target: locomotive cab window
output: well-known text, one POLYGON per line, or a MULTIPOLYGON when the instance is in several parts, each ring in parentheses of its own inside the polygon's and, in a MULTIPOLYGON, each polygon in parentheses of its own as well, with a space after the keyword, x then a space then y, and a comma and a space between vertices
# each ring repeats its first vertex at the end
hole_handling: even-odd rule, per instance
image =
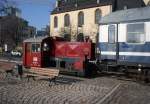
POLYGON ((108 43, 112 44, 115 43, 115 33, 116 35, 115 25, 109 25, 108 30, 108 43))
POLYGON ((137 23, 133 24, 127 24, 127 42, 130 43, 144 43, 145 41, 145 28, 144 23, 137 23))
POLYGON ((32 44, 32 52, 40 52, 41 51, 40 44, 32 44))

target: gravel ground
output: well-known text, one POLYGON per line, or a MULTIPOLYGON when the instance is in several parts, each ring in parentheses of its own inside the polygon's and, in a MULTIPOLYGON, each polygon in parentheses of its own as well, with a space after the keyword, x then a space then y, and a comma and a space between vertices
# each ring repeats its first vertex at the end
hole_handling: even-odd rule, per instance
POLYGON ((109 99, 107 99, 107 101, 103 104, 150 104, 150 86, 147 86, 131 82, 132 83, 127 82, 129 83, 120 84, 122 85, 115 91, 117 92, 113 92, 115 93, 111 95, 109 99))
POLYGON ((74 77, 62 76, 61 77, 57 79, 57 84, 55 84, 50 87, 48 85, 48 81, 44 80, 40 80, 34 81, 32 80, 31 79, 29 83, 24 77, 23 81, 18 78, 13 77, 9 76, 5 79, 5 74, 0 74, 0 104, 150 104, 150 87, 133 82, 121 81, 114 78, 102 77, 90 79, 78 78, 74 77))

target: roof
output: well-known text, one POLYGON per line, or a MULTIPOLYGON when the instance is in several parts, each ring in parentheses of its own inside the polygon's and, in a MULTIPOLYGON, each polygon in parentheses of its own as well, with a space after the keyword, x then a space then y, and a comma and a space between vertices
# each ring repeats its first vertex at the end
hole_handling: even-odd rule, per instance
POLYGON ((112 11, 123 10, 125 6, 129 9, 130 8, 137 8, 145 6, 144 2, 142 1, 144 0, 99 0, 99 2, 98 4, 98 0, 59 0, 58 3, 58 7, 55 8, 51 13, 51 14, 55 14, 67 12, 74 11, 78 10, 91 8, 103 6, 110 5, 112 5, 112 11))
POLYGON ((48 37, 37 37, 35 38, 30 38, 23 41, 25 42, 41 42, 48 37))
POLYGON ((70 3, 66 3, 62 4, 58 7, 54 9, 51 13, 52 14, 56 14, 66 12, 78 10, 89 8, 97 7, 101 6, 112 5, 112 2, 115 0, 100 0, 100 3, 97 4, 97 0, 81 0, 82 1, 84 2, 79 2, 80 0, 76 0, 76 4, 75 2, 70 3))
POLYGON ((141 21, 146 21, 150 20, 150 7, 144 7, 142 8, 131 9, 123 10, 119 11, 111 13, 111 14, 105 16, 100 20, 100 24, 116 23, 128 22, 141 21))

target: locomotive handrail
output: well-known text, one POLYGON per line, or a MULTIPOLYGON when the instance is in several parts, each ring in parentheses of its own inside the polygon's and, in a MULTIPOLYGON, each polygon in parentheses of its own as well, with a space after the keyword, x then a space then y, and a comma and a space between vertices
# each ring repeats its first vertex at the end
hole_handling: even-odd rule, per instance
POLYGON ((50 58, 57 61, 63 61, 72 63, 76 62, 80 60, 79 58, 75 58, 65 57, 59 57, 55 58, 50 58))
POLYGON ((79 58, 71 58, 65 57, 60 59, 62 59, 62 60, 69 63, 73 63, 79 61, 79 58))

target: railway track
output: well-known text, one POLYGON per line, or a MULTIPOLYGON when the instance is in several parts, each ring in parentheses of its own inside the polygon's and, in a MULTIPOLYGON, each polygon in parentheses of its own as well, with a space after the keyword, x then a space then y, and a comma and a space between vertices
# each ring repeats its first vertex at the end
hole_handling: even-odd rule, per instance
MULTIPOLYGON (((102 72, 99 73, 99 71, 97 77, 102 76, 113 76, 117 78, 118 79, 126 81, 140 82, 144 81, 144 76, 140 76, 140 74, 138 73, 136 73, 132 74, 134 73, 129 73, 127 77, 125 73, 117 72, 108 72, 104 71, 102 72)), ((22 61, 8 60, 0 59, 0 65, 3 64, 9 65, 9 63, 23 64, 22 63, 22 61)), ((69 77, 72 78, 70 77, 74 78, 73 77, 80 80, 84 80, 85 78, 78 77, 78 78, 73 76, 69 76, 65 75, 66 76, 69 78, 69 77)), ((150 76, 149 78, 150 81, 150 76)), ((150 75, 150 73, 148 74, 150 75)))
POLYGON ((113 78, 117 78, 115 79, 126 81, 130 81, 140 83, 144 83, 148 85, 150 84, 149 81, 150 83, 150 76, 149 78, 150 73, 149 73, 147 78, 142 72, 130 72, 126 73, 120 72, 109 72, 103 71, 105 72, 98 72, 97 76, 103 76, 113 78))

